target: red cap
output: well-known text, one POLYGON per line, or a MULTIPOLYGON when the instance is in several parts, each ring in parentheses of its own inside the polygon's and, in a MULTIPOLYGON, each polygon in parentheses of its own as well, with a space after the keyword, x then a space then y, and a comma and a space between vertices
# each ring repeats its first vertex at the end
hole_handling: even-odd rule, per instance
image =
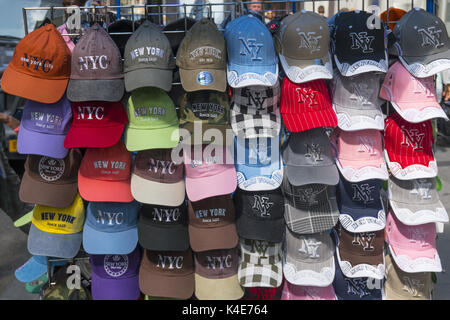
POLYGON ((72 102, 72 107, 73 121, 64 141, 64 148, 99 148, 110 147, 116 144, 122 135, 125 124, 129 124, 127 114, 121 102, 89 101, 91 102, 72 102))
POLYGON ((285 76, 282 85, 282 91, 280 105, 281 112, 286 128, 292 132, 300 132, 319 127, 337 127, 337 116, 332 108, 331 99, 325 81, 322 79, 297 84, 292 82, 285 76))
POLYGON ((84 200, 102 202, 130 202, 134 200, 131 191, 131 156, 123 143, 120 139, 117 144, 108 148, 95 148, 87 149, 82 161, 78 174, 78 186, 80 195, 84 200))

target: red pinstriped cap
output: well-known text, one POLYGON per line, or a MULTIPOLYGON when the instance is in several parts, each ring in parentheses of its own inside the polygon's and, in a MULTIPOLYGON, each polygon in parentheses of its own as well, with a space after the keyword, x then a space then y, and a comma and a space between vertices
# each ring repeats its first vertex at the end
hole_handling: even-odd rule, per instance
POLYGON ((300 132, 319 127, 337 127, 337 117, 332 107, 331 101, 325 81, 321 79, 298 84, 292 82, 285 76, 282 85, 282 91, 280 105, 283 120, 287 129, 292 132, 300 132))

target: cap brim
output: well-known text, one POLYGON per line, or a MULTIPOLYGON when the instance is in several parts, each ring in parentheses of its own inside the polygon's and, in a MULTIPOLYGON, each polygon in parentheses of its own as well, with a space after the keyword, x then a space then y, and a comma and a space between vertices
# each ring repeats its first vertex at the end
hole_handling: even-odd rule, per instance
POLYGON ((233 222, 229 224, 224 226, 218 227, 213 227, 205 228, 195 227, 191 225, 188 226, 189 234, 189 239, 190 245, 193 251, 198 252, 220 249, 229 249, 234 248, 238 245, 239 239, 236 228, 236 226, 233 222))
POLYGON ((143 130, 129 127, 125 130, 125 142, 127 150, 132 151, 138 151, 152 149, 166 149, 173 148, 177 146, 179 142, 179 129, 178 124, 174 124, 164 128, 143 130))
POLYGON ((238 279, 241 286, 246 287, 269 287, 276 288, 281 286, 283 277, 282 270, 282 261, 272 264, 254 264, 243 261, 239 264, 238 273, 238 279))
POLYGON ((332 63, 330 54, 327 52, 326 56, 322 57, 321 59, 317 59, 301 60, 295 59, 279 54, 280 61, 283 68, 287 76, 292 82, 297 83, 302 83, 319 79, 332 79, 333 77, 332 63))
POLYGON ((146 249, 156 251, 186 251, 189 247, 189 237, 187 225, 162 226, 160 227, 152 224, 139 221, 138 224, 138 237, 140 245, 146 249))
POLYGON ((118 181, 114 181, 98 180, 84 177, 79 170, 78 175, 78 186, 80 195, 83 199, 87 201, 104 202, 130 202, 134 200, 134 199, 131 193, 130 183, 130 179, 118 181))
POLYGON ((40 277, 47 272, 47 266, 48 265, 37 262, 34 256, 32 256, 24 265, 15 270, 15 276, 18 281, 25 283, 29 282, 34 281, 40 277))
POLYGON ((345 160, 339 159, 336 161, 336 165, 339 170, 346 180, 350 182, 358 182, 366 180, 373 179, 388 180, 389 176, 386 165, 384 160, 381 156, 379 159, 371 161, 365 160, 345 160), (361 165, 362 162, 365 166, 358 169, 356 168, 361 165))
POLYGON ((332 107, 316 112, 300 113, 282 113, 283 122, 288 130, 292 132, 300 132, 305 131, 319 127, 336 127, 338 123, 337 117, 332 107))
POLYGON ((78 186, 77 182, 69 184, 53 184, 40 182, 35 180, 30 177, 26 170, 23 176, 19 191, 19 196, 20 200, 26 203, 38 204, 41 205, 58 208, 66 208, 70 206, 74 200, 77 193, 78 186))
POLYGON ((345 131, 356 131, 368 129, 380 130, 384 130, 384 117, 381 108, 377 106, 376 108, 368 110, 366 109, 348 109, 344 106, 341 106, 333 104, 334 109, 338 120, 338 127, 345 131))
POLYGON ((99 101, 116 102, 121 100, 124 94, 124 83, 123 79, 99 80, 80 80, 70 79, 67 89, 67 98, 71 101, 77 102, 90 101, 99 101))
POLYGON ((399 113, 402 118, 409 122, 413 123, 417 123, 432 119, 439 118, 449 120, 445 112, 437 102, 432 104, 428 103, 419 102, 415 103, 398 103, 391 101, 391 103, 396 111, 399 113))
POLYGON ((229 194, 233 193, 236 189, 237 185, 237 180, 236 171, 234 165, 227 165, 227 168, 223 171, 219 173, 212 176, 199 178, 192 178, 186 177, 186 189, 189 200, 194 201, 198 201, 207 198, 216 196, 229 194))
POLYGON ((424 56, 405 56, 401 55, 399 58, 404 67, 414 76, 420 78, 432 76, 440 72, 445 70, 450 69, 450 49, 442 52, 428 55, 424 56))
POLYGON ((240 65, 228 62, 227 69, 227 80, 229 85, 234 88, 239 88, 249 86, 265 86, 274 87, 278 78, 278 63, 273 65, 261 66, 256 66, 240 65))
POLYGON ((38 78, 18 72, 10 67, 7 67, 2 76, 1 81, 1 87, 6 93, 42 103, 50 104, 58 102, 64 94, 68 85, 69 79, 55 80, 51 80, 43 78, 38 78))
POLYGON ((392 257, 397 266, 403 271, 408 273, 427 272, 442 272, 442 268, 441 261, 436 248, 431 247, 426 254, 428 256, 434 256, 434 259, 425 257, 414 259, 410 257, 416 254, 408 248, 402 248, 391 243, 388 243, 389 248, 392 257))
POLYGON ((309 286, 326 287, 332 284, 335 274, 335 264, 333 255, 325 261, 317 263, 305 263, 294 259, 287 253, 285 263, 283 266, 283 273, 286 280, 292 284, 304 286, 309 286))
POLYGON ((237 274, 230 277, 224 278, 215 278, 211 279, 203 277, 196 273, 195 276, 195 296, 200 300, 237 300, 243 297, 244 291, 240 285, 237 274))
POLYGON ((185 182, 184 180, 174 183, 169 183, 157 182, 145 179, 135 174, 131 174, 131 193, 136 200, 142 203, 175 207, 181 205, 184 201, 186 196, 185 187, 185 182))
POLYGON ((306 211, 293 207, 289 203, 285 203, 285 211, 284 215, 286 224, 292 232, 300 234, 310 234, 325 231, 331 229, 336 225, 339 218, 339 211, 337 207, 336 197, 331 199, 327 199, 328 203, 326 204, 325 209, 318 212, 311 210, 306 211), (314 213, 311 216, 310 213, 314 213))
POLYGON ((283 290, 283 294, 281 300, 312 300, 316 299, 321 300, 336 300, 336 296, 332 285, 325 287, 313 287, 315 288, 313 296, 310 298, 311 293, 307 289, 308 287, 294 285, 286 281, 283 290))
POLYGON ((374 256, 363 256, 357 255, 352 252, 348 252, 341 249, 341 251, 337 245, 336 249, 336 253, 342 273, 347 277, 353 278, 358 277, 368 277, 378 279, 383 279, 385 275, 384 260, 384 255, 382 251, 381 254, 374 256))
POLYGON ((138 235, 137 228, 133 228, 122 232, 102 232, 93 228, 86 223, 85 224, 83 230, 83 248, 88 254, 101 255, 107 254, 126 255, 134 251, 138 242, 138 235))
POLYGON ((146 68, 144 69, 138 69, 134 70, 124 73, 124 80, 125 88, 127 92, 131 92, 137 89, 145 87, 156 87, 168 92, 172 89, 173 70, 156 69, 146 68))
POLYGON ((351 65, 344 61, 340 61, 336 54, 334 57, 336 66, 341 74, 346 77, 354 76, 359 74, 371 72, 379 72, 386 73, 388 70, 388 59, 387 55, 383 50, 383 56, 380 55, 377 59, 370 59, 360 60, 355 62, 351 65))
POLYGON ((15 227, 20 227, 25 225, 29 223, 31 223, 33 214, 33 210, 32 210, 15 221, 14 224, 15 227))
POLYGON ((92 296, 93 300, 136 300, 140 297, 139 281, 139 277, 140 276, 136 275, 132 277, 117 279, 106 279, 99 276, 94 272, 92 272, 91 277, 91 288, 92 296))
POLYGON ((438 172, 438 168, 433 152, 433 160, 430 160, 427 166, 420 164, 414 164, 407 166, 403 168, 401 164, 397 162, 390 160, 389 155, 386 149, 383 151, 386 162, 391 174, 396 178, 400 180, 407 180, 427 178, 435 178, 438 172))
POLYGON ((292 185, 296 186, 300 186, 310 184, 314 184, 337 185, 339 182, 339 173, 337 168, 334 164, 327 166, 292 166, 288 164, 285 167, 285 174, 292 185))
POLYGON ((226 70, 212 69, 206 69, 192 70, 184 69, 180 68, 180 77, 182 85, 184 90, 188 92, 204 90, 213 90, 223 92, 225 92, 227 83, 226 74, 226 70), (211 84, 205 85, 201 85, 196 79, 199 72, 207 72, 211 74, 213 80, 211 84))
POLYGON ((17 145, 17 149, 18 153, 23 154, 27 154, 40 155, 58 159, 62 159, 66 157, 69 150, 64 147, 64 143, 65 135, 55 135, 42 133, 28 130, 25 126, 21 126, 18 134, 17 145))
POLYGON ((69 148, 105 148, 110 147, 116 144, 120 140, 125 126, 126 125, 122 124, 117 126, 99 127, 76 127, 72 126, 69 130, 65 138, 64 143, 64 147, 69 148))
POLYGON ((260 166, 262 167, 247 166, 244 164, 236 164, 236 167, 238 183, 239 188, 246 191, 263 191, 274 190, 280 187, 283 177, 283 167, 278 160, 277 162, 273 162, 270 166, 260 166))
POLYGON ((32 224, 29 233, 27 246, 30 253, 34 255, 47 256, 59 258, 65 258, 69 259, 75 257, 80 249, 82 240, 82 231, 74 234, 59 234, 46 232, 42 231, 32 224))
POLYGON ((339 219, 340 223, 344 229, 352 233, 372 232, 382 230, 385 228, 385 211, 383 207, 379 208, 350 208, 339 205, 339 212, 340 210, 339 219))
POLYGON ((274 242, 278 243, 283 241, 284 227, 284 218, 282 217, 276 220, 260 220, 254 219, 242 212, 238 214, 236 221, 236 226, 239 236, 245 239, 264 240, 270 242, 274 242))
POLYGON ((446 223, 449 221, 449 218, 446 210, 440 199, 437 203, 433 204, 418 205, 405 203, 397 202, 393 200, 389 200, 390 205, 395 215, 403 224, 411 226, 437 222, 446 223))

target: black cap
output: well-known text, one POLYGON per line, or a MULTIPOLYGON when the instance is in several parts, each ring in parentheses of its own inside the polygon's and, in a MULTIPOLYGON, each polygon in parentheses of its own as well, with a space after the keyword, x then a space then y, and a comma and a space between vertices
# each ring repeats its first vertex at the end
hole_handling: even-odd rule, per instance
MULTIPOLYGON (((108 27, 108 32, 110 33, 129 32, 133 32, 133 28, 131 20, 117 20, 108 27)), ((124 57, 124 51, 126 43, 131 35, 132 34, 112 34, 111 37, 119 49, 120 52, 122 57, 124 57)))
POLYGON ((237 218, 236 221, 237 231, 240 237, 253 240, 263 240, 271 242, 282 242, 284 229, 284 200, 280 188, 269 191, 245 191, 238 188, 233 196, 237 218))

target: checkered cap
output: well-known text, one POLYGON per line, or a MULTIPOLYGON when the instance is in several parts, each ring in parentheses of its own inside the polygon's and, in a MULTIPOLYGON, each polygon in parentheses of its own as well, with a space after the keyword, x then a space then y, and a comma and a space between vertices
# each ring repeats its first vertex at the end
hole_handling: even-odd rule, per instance
POLYGON ((318 233, 333 228, 336 224, 338 220, 339 214, 337 203, 335 186, 319 184, 312 184, 300 186, 294 186, 290 184, 287 178, 283 179, 282 189, 285 199, 285 221, 290 230, 296 233, 305 234, 318 233))
POLYGON ((244 239, 240 238, 241 260, 238 271, 238 276, 240 284, 244 287, 278 287, 281 285, 283 276, 282 271, 282 244, 264 241, 244 239))
POLYGON ((244 138, 271 137, 279 136, 281 124, 281 116, 279 111, 280 91, 280 85, 278 80, 274 87, 255 86, 251 86, 240 88, 234 88, 231 100, 231 123, 233 132, 236 136, 244 138))

